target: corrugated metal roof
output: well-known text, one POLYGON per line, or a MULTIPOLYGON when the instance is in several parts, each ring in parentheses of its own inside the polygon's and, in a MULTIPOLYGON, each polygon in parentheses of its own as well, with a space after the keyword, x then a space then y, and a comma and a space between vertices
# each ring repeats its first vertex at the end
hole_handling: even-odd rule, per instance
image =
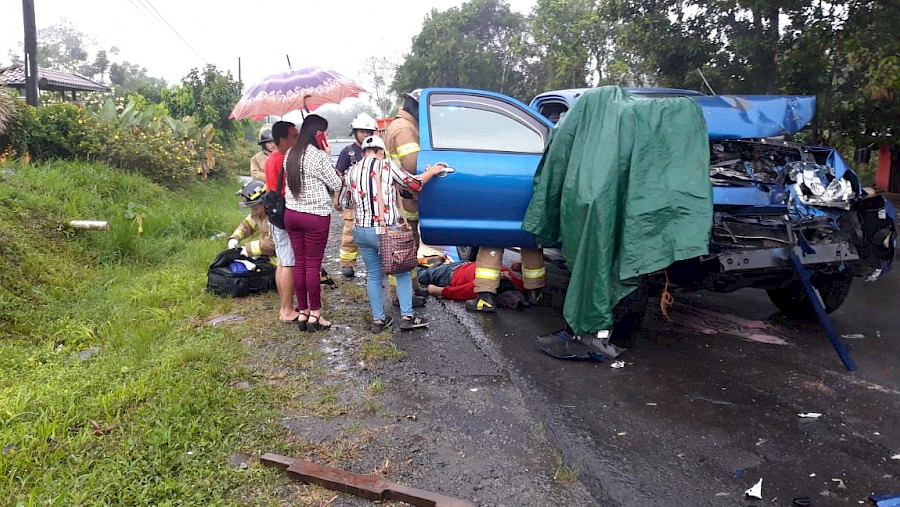
MULTIPOLYGON (((40 89, 50 91, 109 91, 108 87, 81 75, 50 69, 38 68, 38 85, 40 89)), ((19 64, 0 68, 0 82, 12 88, 25 88, 25 70, 23 65, 19 64)))

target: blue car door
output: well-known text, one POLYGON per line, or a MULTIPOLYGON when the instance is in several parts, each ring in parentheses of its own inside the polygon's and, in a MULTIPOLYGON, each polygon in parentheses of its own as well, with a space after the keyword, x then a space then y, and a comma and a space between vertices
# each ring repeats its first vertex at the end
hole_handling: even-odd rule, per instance
POLYGON ((548 121, 517 100, 491 92, 461 89, 424 89, 420 96, 419 118, 420 130, 420 152, 418 158, 418 172, 423 172, 426 166, 442 162, 455 169, 453 173, 430 180, 419 196, 420 227, 423 243, 434 245, 524 247, 536 246, 535 237, 521 229, 524 214, 531 198, 533 177, 551 129, 548 121))

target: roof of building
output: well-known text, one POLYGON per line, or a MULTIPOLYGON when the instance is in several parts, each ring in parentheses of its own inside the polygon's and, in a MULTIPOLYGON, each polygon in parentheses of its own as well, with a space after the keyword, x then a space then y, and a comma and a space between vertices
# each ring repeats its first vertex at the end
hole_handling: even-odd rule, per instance
MULTIPOLYGON (((41 90, 54 91, 109 91, 108 87, 79 74, 50 69, 38 68, 38 85, 41 90)), ((25 88, 25 66, 21 64, 17 64, 0 68, 0 84, 15 88, 25 88)))

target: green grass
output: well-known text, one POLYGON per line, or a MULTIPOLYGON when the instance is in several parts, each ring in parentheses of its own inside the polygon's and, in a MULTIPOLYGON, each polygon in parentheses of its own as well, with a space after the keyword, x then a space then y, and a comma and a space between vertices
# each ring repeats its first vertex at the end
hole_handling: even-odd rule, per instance
MULTIPOLYGON (((250 323, 211 327, 202 325, 207 317, 231 311, 236 302, 205 294, 206 267, 225 242, 208 238, 219 231, 230 232, 242 215, 234 199, 235 182, 210 182, 171 192, 142 178, 98 165, 56 162, 45 166, 23 168, 0 186, 0 449, 0 498, 11 505, 228 505, 266 497, 276 503, 279 484, 270 471, 254 466, 245 471, 228 467, 225 459, 234 452, 290 452, 294 450, 284 437, 279 408, 291 393, 261 385, 245 391, 228 386, 233 381, 250 377, 238 364, 246 353, 239 338, 252 332, 250 323), (72 219, 109 220, 108 232, 71 231, 63 224, 72 219), (100 351, 86 360, 73 356, 92 346, 100 351)), ((326 413, 337 408, 324 398, 317 402, 326 413)))

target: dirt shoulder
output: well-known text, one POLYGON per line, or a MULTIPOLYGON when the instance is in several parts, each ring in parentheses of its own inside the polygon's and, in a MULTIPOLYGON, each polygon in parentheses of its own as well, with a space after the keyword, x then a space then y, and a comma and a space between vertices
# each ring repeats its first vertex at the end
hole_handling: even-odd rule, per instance
MULTIPOLYGON (((368 333, 369 311, 365 291, 364 267, 360 257, 356 279, 346 280, 338 274, 337 251, 341 223, 334 219, 325 264, 337 286, 323 288, 326 316, 336 324, 329 332, 305 333, 290 325, 275 325, 274 293, 246 299, 238 306, 266 329, 243 340, 251 352, 247 365, 255 383, 266 383, 291 392, 293 402, 285 405, 283 422, 296 457, 358 473, 365 474, 489 506, 552 506, 595 504, 578 479, 578 470, 568 467, 547 442, 544 427, 529 414, 529 396, 518 389, 488 343, 477 340, 467 327, 466 316, 432 297, 421 313, 430 320, 429 329, 405 332, 393 329, 376 336, 368 333)), ((281 501, 282 505, 370 505, 368 501, 293 482, 284 475, 281 501)), ((249 493, 242 496, 251 503, 266 501, 249 493)), ((388 307, 395 317, 399 308, 388 307)), ((280 451, 260 448, 259 453, 280 451)))

